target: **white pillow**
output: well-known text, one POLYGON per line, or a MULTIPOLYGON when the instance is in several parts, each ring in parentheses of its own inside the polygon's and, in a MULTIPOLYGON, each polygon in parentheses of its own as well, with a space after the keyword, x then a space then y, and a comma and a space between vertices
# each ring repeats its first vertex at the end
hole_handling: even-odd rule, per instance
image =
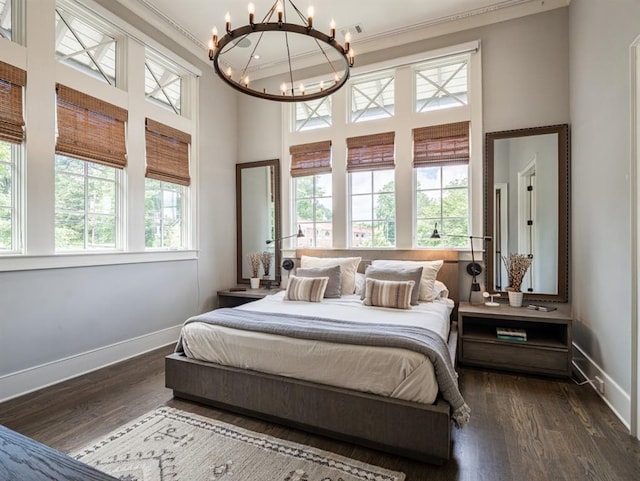
POLYGON ((366 274, 357 272, 356 274, 355 281, 355 294, 359 296, 361 296, 365 294, 365 275, 366 274))
POLYGON ((440 281, 436 280, 434 283, 433 295, 434 299, 444 299, 448 298, 449 294, 449 291, 446 285, 440 281))
POLYGON ((418 267, 423 267, 422 276, 420 284, 419 299, 421 301, 433 301, 434 297, 434 285, 438 272, 442 266, 444 261, 443 260, 427 261, 415 261, 393 260, 373 260, 371 264, 377 267, 392 268, 397 268, 412 269, 418 267))
POLYGON ((314 257, 303 255, 301 258, 301 267, 304 268, 331 267, 338 265, 341 267, 341 275, 342 279, 341 294, 344 295, 353 294, 355 291, 355 279, 358 266, 362 257, 324 258, 314 257))

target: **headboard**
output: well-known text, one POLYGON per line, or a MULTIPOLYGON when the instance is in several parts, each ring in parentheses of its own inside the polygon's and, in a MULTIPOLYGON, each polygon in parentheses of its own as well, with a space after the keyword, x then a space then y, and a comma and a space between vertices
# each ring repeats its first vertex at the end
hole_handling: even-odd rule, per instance
POLYGON ((300 265, 301 256, 326 257, 361 257, 362 259, 358 272, 363 272, 366 267, 371 261, 384 259, 393 260, 413 260, 417 261, 432 260, 443 260, 444 263, 438 274, 437 279, 444 283, 449 290, 449 297, 456 302, 456 306, 459 302, 459 271, 458 266, 459 252, 454 250, 409 250, 363 249, 296 249, 296 265, 300 265))

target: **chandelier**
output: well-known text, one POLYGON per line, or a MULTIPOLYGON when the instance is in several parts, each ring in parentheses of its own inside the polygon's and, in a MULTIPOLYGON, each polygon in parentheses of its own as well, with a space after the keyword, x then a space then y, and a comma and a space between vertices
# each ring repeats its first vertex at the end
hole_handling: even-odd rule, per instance
POLYGON ((249 24, 232 29, 230 14, 225 16, 226 32, 220 39, 215 26, 209 46, 209 57, 218 76, 229 85, 240 92, 263 99, 285 102, 301 102, 323 98, 339 90, 347 81, 354 62, 354 53, 350 46, 350 32, 346 33, 343 46, 335 38, 335 22, 331 19, 329 35, 316 30, 313 21, 314 14, 313 7, 309 7, 308 13, 305 17, 291 0, 276 0, 260 23, 255 23, 255 7, 251 2, 248 7, 249 24), (306 85, 294 75, 304 69, 313 73, 314 81, 306 85), (288 15, 301 22, 292 24, 288 15), (293 11, 287 13, 287 3, 293 11), (250 75, 256 78, 250 80, 250 75))

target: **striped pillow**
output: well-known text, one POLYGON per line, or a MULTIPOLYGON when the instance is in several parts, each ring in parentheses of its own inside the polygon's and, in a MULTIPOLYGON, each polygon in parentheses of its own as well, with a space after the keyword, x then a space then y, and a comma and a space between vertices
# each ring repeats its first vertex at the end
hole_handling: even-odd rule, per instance
POLYGON ((286 294, 285 292, 284 300, 296 301, 319 302, 322 300, 329 281, 329 277, 320 277, 310 278, 291 276, 289 278, 286 294))
POLYGON ((386 281, 367 278, 365 292, 364 305, 371 306, 395 308, 400 309, 410 309, 411 295, 416 282, 412 280, 406 281, 386 281))

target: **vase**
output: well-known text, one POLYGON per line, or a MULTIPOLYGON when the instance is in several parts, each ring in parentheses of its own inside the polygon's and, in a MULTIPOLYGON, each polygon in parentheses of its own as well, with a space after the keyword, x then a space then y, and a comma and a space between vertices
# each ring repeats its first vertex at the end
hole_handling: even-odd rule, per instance
POLYGON ((520 307, 522 306, 523 298, 523 293, 520 291, 508 291, 508 293, 509 303, 511 307, 520 307))
POLYGON ((255 277, 251 277, 253 278, 250 278, 250 285, 252 289, 258 289, 260 286, 260 278, 255 277))

